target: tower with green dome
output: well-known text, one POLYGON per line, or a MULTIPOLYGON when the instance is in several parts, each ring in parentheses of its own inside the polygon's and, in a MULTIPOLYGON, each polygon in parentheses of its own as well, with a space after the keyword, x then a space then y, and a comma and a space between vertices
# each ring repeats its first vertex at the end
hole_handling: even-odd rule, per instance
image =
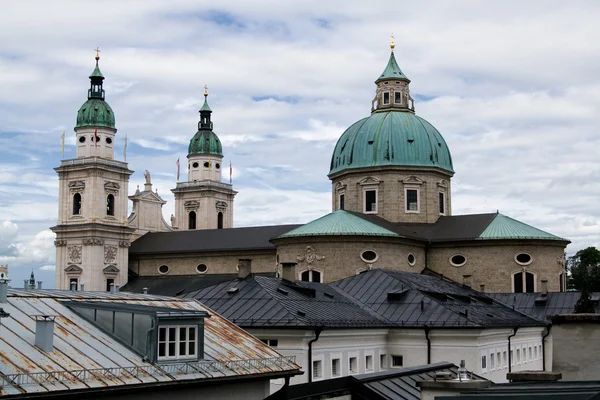
POLYGON ((233 203, 236 192, 232 189, 231 183, 222 182, 223 158, 223 152, 222 145, 217 135, 213 130, 212 112, 207 100, 209 94, 205 85, 204 102, 199 111, 200 117, 197 131, 190 141, 188 148, 187 163, 187 182, 178 182, 176 188, 172 190, 175 197, 175 214, 173 220, 173 228, 180 230, 219 229, 232 227, 233 221, 233 203))
POLYGON ((410 222, 433 223, 442 215, 451 215, 451 179, 454 173, 450 151, 443 137, 433 125, 415 114, 414 101, 410 93, 410 81, 399 67, 394 54, 394 42, 392 41, 389 60, 383 72, 376 80, 376 93, 371 105, 371 115, 352 124, 341 136, 334 149, 328 176, 332 182, 332 202, 333 210, 341 209, 379 216, 393 222, 410 222))
POLYGON ((99 68, 99 56, 97 52, 95 67, 90 76, 90 87, 87 92, 87 99, 77 112, 75 131, 75 157, 63 160, 55 170, 59 177, 59 201, 57 225, 51 228, 56 234, 56 289, 84 288, 91 291, 106 291, 110 284, 123 285, 127 282, 128 264, 128 249, 133 228, 128 225, 128 188, 129 178, 133 171, 129 170, 126 162, 114 159, 116 127, 114 113, 106 101, 103 86, 104 77, 99 68))

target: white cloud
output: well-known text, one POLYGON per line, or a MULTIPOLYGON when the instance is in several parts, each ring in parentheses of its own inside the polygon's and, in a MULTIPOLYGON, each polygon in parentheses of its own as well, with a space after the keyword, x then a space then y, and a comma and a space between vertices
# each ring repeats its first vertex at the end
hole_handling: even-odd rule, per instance
POLYGON ((56 267, 55 265, 44 265, 39 268, 39 269, 43 271, 55 271, 56 267))

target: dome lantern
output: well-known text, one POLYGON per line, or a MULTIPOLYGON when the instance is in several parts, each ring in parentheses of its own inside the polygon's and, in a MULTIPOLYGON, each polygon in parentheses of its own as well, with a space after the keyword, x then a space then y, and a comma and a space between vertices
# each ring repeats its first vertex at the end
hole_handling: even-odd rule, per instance
POLYGON ((103 88, 103 80, 105 79, 99 68, 99 60, 98 49, 96 49, 97 53, 95 57, 96 64, 94 69, 90 76, 90 88, 88 91, 88 100, 82 105, 78 111, 77 116, 76 128, 93 127, 115 129, 115 119, 114 114, 110 106, 105 100, 105 92, 103 88))
POLYGON ((188 158, 193 155, 199 155, 197 154, 218 156, 222 157, 222 145, 217 135, 213 131, 213 124, 211 120, 212 111, 208 104, 207 100, 208 94, 207 88, 205 85, 204 98, 204 103, 199 111, 200 115, 200 120, 198 123, 198 130, 191 140, 188 149, 188 158))

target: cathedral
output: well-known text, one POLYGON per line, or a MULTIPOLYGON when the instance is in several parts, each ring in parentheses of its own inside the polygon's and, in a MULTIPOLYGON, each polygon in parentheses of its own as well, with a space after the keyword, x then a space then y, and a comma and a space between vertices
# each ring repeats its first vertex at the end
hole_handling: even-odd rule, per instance
POLYGON ((233 228, 235 190, 230 182, 223 182, 223 147, 213 128, 212 112, 205 89, 197 130, 190 141, 187 157, 187 180, 174 182, 175 212, 168 223, 163 219, 162 206, 166 203, 152 188, 150 172, 145 171, 145 187, 129 195, 128 184, 131 171, 126 162, 114 159, 114 145, 117 132, 113 111, 106 101, 98 55, 90 80, 87 100, 77 112, 75 158, 63 160, 55 170, 59 177, 59 209, 57 225, 51 228, 56 234, 56 288, 62 289, 106 291, 141 277, 193 279, 209 275, 236 274, 240 266, 252 259, 252 272, 280 274, 282 262, 297 263, 295 280, 331 282, 377 268, 409 272, 435 274, 482 291, 507 292, 565 291, 565 248, 569 241, 498 213, 463 215, 452 215, 452 179, 454 172, 451 153, 443 137, 435 127, 415 113, 415 103, 410 93, 410 81, 397 64, 392 43, 389 59, 382 73, 375 81, 375 95, 371 102, 371 113, 353 124, 342 133, 333 151, 328 175, 332 185, 332 212, 304 225, 282 225, 233 228), (127 216, 128 200, 132 200, 132 212, 127 216))

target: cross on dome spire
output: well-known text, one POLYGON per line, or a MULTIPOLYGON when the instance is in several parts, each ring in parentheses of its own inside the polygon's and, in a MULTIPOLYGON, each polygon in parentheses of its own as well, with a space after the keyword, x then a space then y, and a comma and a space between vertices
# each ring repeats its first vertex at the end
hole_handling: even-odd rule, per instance
POLYGON ((96 51, 96 55, 95 58, 97 62, 100 59, 99 52, 101 52, 101 51, 97 46, 95 50, 96 51))
POLYGON ((393 32, 391 36, 391 40, 390 47, 392 52, 394 51, 395 45, 395 39, 394 34, 393 32))

